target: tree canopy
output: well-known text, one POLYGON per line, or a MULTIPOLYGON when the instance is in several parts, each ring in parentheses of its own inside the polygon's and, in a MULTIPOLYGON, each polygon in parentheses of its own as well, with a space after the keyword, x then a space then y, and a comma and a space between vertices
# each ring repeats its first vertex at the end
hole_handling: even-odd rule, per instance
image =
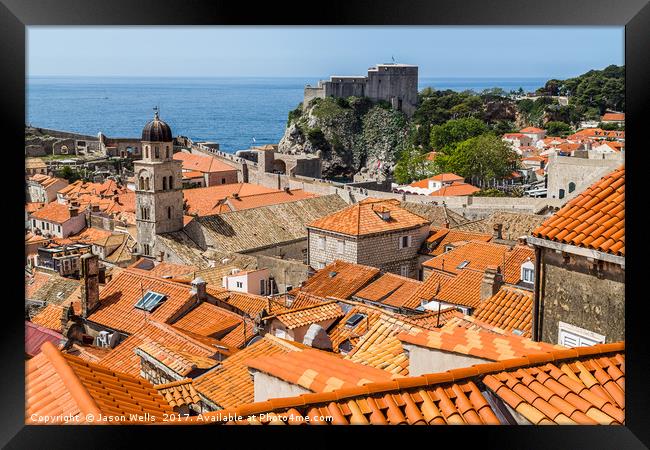
POLYGON ((441 125, 433 126, 430 133, 430 144, 432 148, 442 151, 449 149, 455 145, 470 138, 478 136, 487 132, 488 128, 484 122, 475 118, 465 118, 461 119, 450 120, 441 125))

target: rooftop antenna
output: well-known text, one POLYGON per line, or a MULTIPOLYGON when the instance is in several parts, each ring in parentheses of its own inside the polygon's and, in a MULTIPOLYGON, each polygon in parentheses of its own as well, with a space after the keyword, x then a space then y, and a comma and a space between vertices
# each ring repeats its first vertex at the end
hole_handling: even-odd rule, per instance
POLYGON ((393 64, 394 63, 396 62, 396 61, 394 56, 391 56, 393 64))

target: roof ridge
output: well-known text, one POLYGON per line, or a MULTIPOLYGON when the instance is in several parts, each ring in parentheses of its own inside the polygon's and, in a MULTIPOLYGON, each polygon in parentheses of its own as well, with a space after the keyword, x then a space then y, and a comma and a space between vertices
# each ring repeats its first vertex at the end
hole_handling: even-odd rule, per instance
POLYGON ((263 317, 266 319, 276 317, 287 314, 304 311, 305 310, 312 309, 320 307, 331 304, 336 303, 336 301, 332 300, 330 301, 322 302, 317 304, 304 306, 305 307, 293 309, 272 315, 263 317))
MULTIPOLYGON (((72 397, 82 413, 87 414, 95 414, 97 418, 101 411, 95 400, 81 381, 66 359, 78 359, 70 354, 65 356, 55 347, 53 343, 46 341, 41 347, 41 353, 48 359, 68 390, 71 397, 72 397)), ((81 359, 85 365, 87 363, 81 359)))
POLYGON ((527 356, 489 363, 477 364, 467 367, 452 369, 444 372, 429 374, 425 374, 415 377, 404 377, 385 382, 375 382, 355 387, 339 389, 325 393, 310 393, 288 398, 278 398, 256 403, 248 404, 207 414, 218 414, 224 417, 229 415, 238 416, 247 416, 260 413, 265 411, 340 401, 349 398, 380 393, 402 389, 409 389, 446 383, 451 383, 479 376, 484 376, 504 371, 533 366, 570 359, 579 359, 597 354, 619 352, 624 350, 624 341, 610 344, 599 344, 589 347, 585 347, 541 353, 537 353, 527 356))
MULTIPOLYGON (((182 338, 203 349, 213 352, 217 352, 218 348, 209 346, 190 336, 182 329, 176 327, 171 324, 160 322, 156 320, 149 320, 144 326, 151 324, 158 328, 162 327, 182 338)), ((151 340, 158 342, 155 338, 151 340)), ((160 343, 159 345, 164 345, 160 343)))
POLYGON ((157 384, 153 386, 157 390, 174 387, 186 384, 192 384, 192 378, 186 378, 172 382, 157 384))

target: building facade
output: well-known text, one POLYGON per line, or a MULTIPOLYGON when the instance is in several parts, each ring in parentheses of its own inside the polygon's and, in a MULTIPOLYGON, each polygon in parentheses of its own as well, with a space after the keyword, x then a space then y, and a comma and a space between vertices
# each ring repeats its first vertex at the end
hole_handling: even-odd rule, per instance
POLYGON ((156 234, 180 231, 183 227, 183 203, 181 162, 173 159, 173 140, 170 127, 160 119, 157 110, 154 119, 145 126, 142 133, 143 158, 133 164, 136 178, 136 220, 138 251, 143 257, 156 257, 156 234))
POLYGON ((418 103, 418 66, 412 65, 391 63, 377 65, 368 69, 367 76, 333 76, 327 81, 323 80, 319 81, 318 86, 314 87, 307 85, 304 90, 304 105, 314 98, 324 98, 328 97, 345 98, 352 96, 357 97, 365 97, 375 101, 386 101, 395 109, 404 112, 408 117, 414 113, 418 103))

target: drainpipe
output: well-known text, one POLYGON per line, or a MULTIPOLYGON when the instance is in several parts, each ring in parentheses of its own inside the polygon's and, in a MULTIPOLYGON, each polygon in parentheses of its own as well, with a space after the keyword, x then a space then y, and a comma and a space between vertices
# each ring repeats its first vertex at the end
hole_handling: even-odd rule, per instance
POLYGON ((532 318, 532 341, 539 341, 541 334, 539 328, 541 324, 539 318, 541 298, 541 280, 543 276, 543 271, 541 261, 542 248, 538 246, 535 246, 535 275, 534 292, 532 318))

